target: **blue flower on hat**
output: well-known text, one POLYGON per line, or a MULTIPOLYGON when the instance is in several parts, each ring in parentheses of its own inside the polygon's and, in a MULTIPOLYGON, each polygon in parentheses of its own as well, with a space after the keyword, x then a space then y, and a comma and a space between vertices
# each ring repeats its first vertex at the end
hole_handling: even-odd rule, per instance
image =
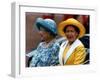
POLYGON ((52 34, 57 35, 57 27, 55 21, 51 19, 49 19, 37 18, 36 23, 37 28, 38 27, 39 30, 40 28, 41 27, 47 30, 48 32, 49 30, 52 34))

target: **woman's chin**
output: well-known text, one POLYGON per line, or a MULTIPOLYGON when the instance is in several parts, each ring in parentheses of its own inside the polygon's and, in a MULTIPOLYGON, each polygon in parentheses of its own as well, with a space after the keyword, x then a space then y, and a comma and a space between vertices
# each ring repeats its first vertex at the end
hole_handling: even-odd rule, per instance
POLYGON ((44 38, 41 38, 41 41, 44 41, 44 38))
POLYGON ((71 39, 67 40, 70 42, 74 42, 76 40, 71 39))

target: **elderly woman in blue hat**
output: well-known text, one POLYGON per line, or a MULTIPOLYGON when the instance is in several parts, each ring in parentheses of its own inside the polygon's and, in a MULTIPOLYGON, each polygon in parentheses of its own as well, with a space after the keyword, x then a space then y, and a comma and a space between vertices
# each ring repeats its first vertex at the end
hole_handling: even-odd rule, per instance
POLYGON ((37 49, 27 54, 28 57, 32 57, 32 59, 30 63, 30 67, 45 66, 54 66, 59 64, 58 54, 59 50, 59 44, 57 43, 55 38, 57 34, 56 24, 54 20, 50 19, 47 19, 37 18, 36 23, 37 28, 39 29, 39 33, 41 37, 41 40, 44 42, 42 42, 38 45, 37 49))

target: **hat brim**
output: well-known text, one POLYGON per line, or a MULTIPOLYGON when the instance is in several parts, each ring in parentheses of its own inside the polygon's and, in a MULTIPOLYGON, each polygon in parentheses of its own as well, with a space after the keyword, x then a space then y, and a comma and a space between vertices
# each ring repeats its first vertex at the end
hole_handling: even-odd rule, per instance
POLYGON ((80 31, 78 38, 80 38, 84 36, 85 32, 85 27, 82 25, 84 24, 82 24, 78 21, 72 18, 71 18, 69 19, 68 19, 62 22, 58 25, 58 31, 59 35, 64 36, 65 36, 65 34, 63 30, 63 29, 69 25, 73 25, 77 27, 80 31))

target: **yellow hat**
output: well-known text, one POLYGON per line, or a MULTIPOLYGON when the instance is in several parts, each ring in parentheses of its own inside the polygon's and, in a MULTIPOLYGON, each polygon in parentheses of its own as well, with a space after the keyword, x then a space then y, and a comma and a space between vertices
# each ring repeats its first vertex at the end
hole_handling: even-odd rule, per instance
POLYGON ((85 26, 84 28, 83 24, 80 23, 80 22, 73 18, 70 18, 66 20, 61 22, 58 26, 58 32, 61 36, 65 36, 65 34, 63 30, 67 25, 73 25, 77 27, 80 31, 78 38, 82 37, 85 33, 85 26))

